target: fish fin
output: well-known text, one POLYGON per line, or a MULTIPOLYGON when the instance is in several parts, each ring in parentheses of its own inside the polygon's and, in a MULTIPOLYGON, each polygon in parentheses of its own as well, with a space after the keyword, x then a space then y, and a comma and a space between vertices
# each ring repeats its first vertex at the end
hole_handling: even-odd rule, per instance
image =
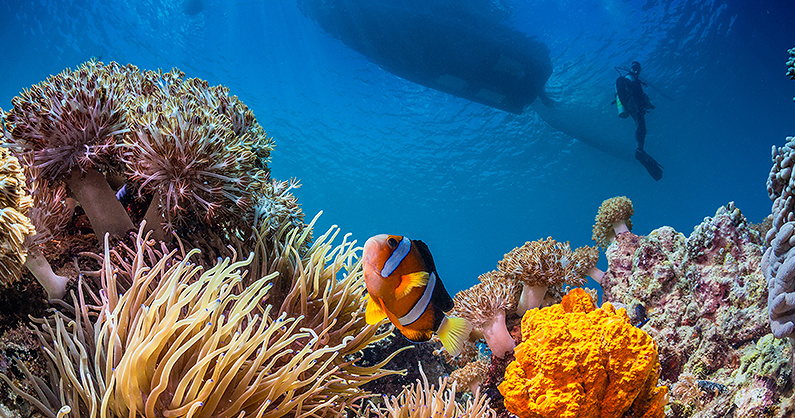
POLYGON ((467 341, 472 330, 472 326, 466 319, 455 317, 447 317, 445 316, 437 332, 442 344, 447 352, 454 357, 458 356, 462 351, 464 342, 467 341))
POLYGON ((424 342, 428 341, 432 337, 433 331, 429 330, 425 331, 412 330, 403 328, 400 329, 401 334, 409 340, 413 342, 424 342))
POLYGON ((367 296, 368 300, 365 314, 366 324, 373 325, 377 324, 384 319, 387 318, 387 315, 382 308, 370 295, 367 296))
POLYGON ((413 273, 402 276, 400 285, 395 290, 395 297, 398 299, 405 297, 411 290, 417 287, 426 286, 428 283, 429 277, 429 273, 425 271, 421 271, 419 272, 413 273))

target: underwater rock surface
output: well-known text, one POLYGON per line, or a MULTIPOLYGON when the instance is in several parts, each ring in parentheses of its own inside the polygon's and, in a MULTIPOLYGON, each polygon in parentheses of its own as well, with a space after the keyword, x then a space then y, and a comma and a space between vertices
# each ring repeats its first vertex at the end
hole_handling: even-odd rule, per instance
POLYGON ((763 237, 732 202, 695 227, 689 238, 669 227, 658 228, 645 237, 628 232, 619 234, 607 250, 609 266, 602 283, 605 301, 626 306, 628 312, 642 312, 644 307, 648 322, 636 317, 634 321, 653 337, 659 347, 662 382, 672 388, 667 417, 785 417, 795 413, 790 361, 792 349, 789 341, 774 339, 770 331, 767 309, 767 284, 760 267, 763 250, 763 237))

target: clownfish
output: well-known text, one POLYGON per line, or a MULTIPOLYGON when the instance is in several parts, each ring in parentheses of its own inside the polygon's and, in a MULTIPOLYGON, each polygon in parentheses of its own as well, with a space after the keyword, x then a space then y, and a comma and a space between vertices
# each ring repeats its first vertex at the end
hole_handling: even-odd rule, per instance
POLYGON ((366 323, 373 325, 387 317, 401 333, 412 342, 424 342, 430 340, 434 332, 438 335, 444 347, 451 356, 458 356, 472 329, 471 325, 466 319, 446 316, 444 312, 451 310, 454 304, 437 273, 433 259, 427 246, 423 241, 409 239, 402 236, 381 234, 370 238, 365 242, 363 254, 365 282, 369 296, 366 309, 366 323))

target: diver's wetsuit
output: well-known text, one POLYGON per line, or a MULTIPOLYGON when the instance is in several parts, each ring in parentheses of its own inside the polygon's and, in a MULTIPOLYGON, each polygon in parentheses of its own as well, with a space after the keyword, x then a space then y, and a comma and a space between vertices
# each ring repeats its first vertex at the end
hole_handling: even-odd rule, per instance
POLYGON ((616 81, 616 90, 618 98, 623 106, 636 122, 636 127, 635 136, 638 146, 635 153, 635 158, 642 163, 652 177, 658 181, 662 178, 662 166, 648 154, 644 150, 646 131, 645 113, 654 107, 650 102, 648 95, 643 90, 643 84, 638 77, 641 68, 639 62, 632 62, 632 68, 628 74, 620 77, 616 81))
POLYGON ((639 150, 643 151, 645 143, 646 129, 645 114, 648 110, 653 108, 650 102, 648 95, 643 91, 641 82, 635 73, 630 73, 625 76, 619 77, 616 82, 616 88, 621 102, 635 121, 636 123, 636 130, 635 135, 639 150))

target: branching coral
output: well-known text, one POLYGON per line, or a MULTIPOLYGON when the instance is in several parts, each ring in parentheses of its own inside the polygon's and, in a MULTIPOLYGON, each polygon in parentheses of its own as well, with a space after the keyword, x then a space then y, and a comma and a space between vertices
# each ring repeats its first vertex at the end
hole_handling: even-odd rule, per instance
POLYGON ((422 381, 418 381, 405 389, 399 396, 385 399, 385 408, 380 408, 371 404, 365 416, 376 418, 456 418, 460 417, 477 418, 496 418, 496 414, 488 405, 488 397, 478 391, 473 398, 467 400, 464 406, 457 403, 455 399, 456 384, 449 378, 440 379, 437 388, 429 383, 420 365, 422 381))
POLYGON ((35 232, 34 228, 27 216, 29 210, 33 204, 33 200, 25 189, 25 176, 17 158, 6 148, 0 147, 0 283, 8 284, 19 277, 22 265, 26 260, 27 251, 24 245, 25 238, 35 232))
POLYGON ((768 194, 773 202, 772 210, 773 220, 772 228, 768 231, 765 240, 769 245, 762 259, 762 268, 768 283, 768 307, 771 329, 777 338, 791 337, 795 335, 795 278, 795 256, 791 250, 795 243, 795 201, 793 194, 795 183, 792 173, 795 162, 795 137, 788 137, 786 146, 778 149, 773 145, 772 156, 773 164, 767 183, 768 194))
POLYGON ((465 319, 471 323, 474 329, 481 331, 493 354, 497 357, 501 358, 514 349, 515 343, 507 329, 505 320, 506 312, 516 308, 516 295, 520 289, 517 282, 505 279, 500 272, 492 271, 479 277, 480 283, 470 288, 458 292, 454 298, 454 315, 465 319))
POLYGON ((590 297, 580 288, 574 288, 563 300, 561 304, 546 308, 527 311, 522 321, 523 342, 515 349, 515 361, 509 365, 499 389, 504 396, 507 409, 521 418, 536 417, 621 418, 631 408, 634 416, 664 417, 664 406, 667 401, 667 387, 657 387, 660 370, 656 344, 645 332, 631 325, 625 311, 621 309, 616 311, 609 302, 597 309, 590 297))
POLYGON ((368 342, 352 330, 343 338, 335 327, 340 324, 334 319, 318 326, 319 332, 302 325, 313 325, 312 318, 291 317, 261 302, 268 298, 269 282, 275 274, 255 280, 244 287, 241 269, 251 261, 222 260, 207 270, 190 262, 195 249, 177 261, 174 252, 163 255, 153 247, 154 242, 139 236, 133 253, 122 255, 106 247, 101 274, 103 287, 99 297, 92 295, 96 306, 86 302, 82 286, 74 305, 75 321, 58 311, 39 322, 38 334, 51 363, 52 383, 38 382, 38 399, 22 394, 51 417, 64 402, 81 417, 134 416, 245 416, 278 417, 286 414, 297 417, 332 416, 339 413, 362 393, 355 390, 362 382, 384 375, 383 363, 367 368, 346 367, 352 378, 340 371, 344 349, 368 342), (117 275, 127 276, 131 285, 122 295, 116 285, 117 275), (338 343, 329 343, 332 338, 343 340, 338 343))
POLYGON ((5 123, 9 141, 33 154, 31 163, 39 169, 43 177, 49 181, 63 181, 67 183, 72 194, 82 205, 97 235, 101 237, 104 233, 121 234, 134 227, 122 206, 116 199, 101 170, 113 169, 116 144, 128 129, 123 102, 133 79, 138 76, 138 70, 133 66, 122 67, 115 63, 105 65, 91 60, 73 71, 69 69, 25 90, 18 96, 12 99, 13 108, 7 113, 5 123))
POLYGON ((568 283, 577 286, 584 284, 584 276, 576 273, 584 268, 573 263, 573 254, 568 243, 560 243, 549 237, 545 240, 529 241, 522 246, 512 249, 499 263, 499 269, 505 277, 523 284, 522 293, 516 308, 518 314, 522 315, 526 310, 539 307, 549 287, 559 286, 568 283))
POLYGON ((175 69, 168 73, 147 72, 145 76, 152 79, 156 88, 146 95, 131 98, 127 101, 130 129, 119 148, 131 179, 139 184, 140 190, 155 195, 146 216, 149 225, 156 228, 162 223, 165 229, 158 235, 162 238, 178 227, 185 227, 189 220, 203 220, 204 224, 231 219, 243 220, 246 211, 257 198, 257 192, 270 174, 263 167, 273 143, 254 119, 250 111, 235 97, 228 97, 228 89, 222 86, 210 87, 206 81, 194 78, 183 80, 185 74, 175 69))
POLYGON ((593 232, 592 239, 597 242, 598 246, 606 249, 610 244, 617 234, 631 230, 632 226, 630 218, 634 213, 633 206, 631 200, 623 196, 606 199, 600 206, 593 227, 593 232))

